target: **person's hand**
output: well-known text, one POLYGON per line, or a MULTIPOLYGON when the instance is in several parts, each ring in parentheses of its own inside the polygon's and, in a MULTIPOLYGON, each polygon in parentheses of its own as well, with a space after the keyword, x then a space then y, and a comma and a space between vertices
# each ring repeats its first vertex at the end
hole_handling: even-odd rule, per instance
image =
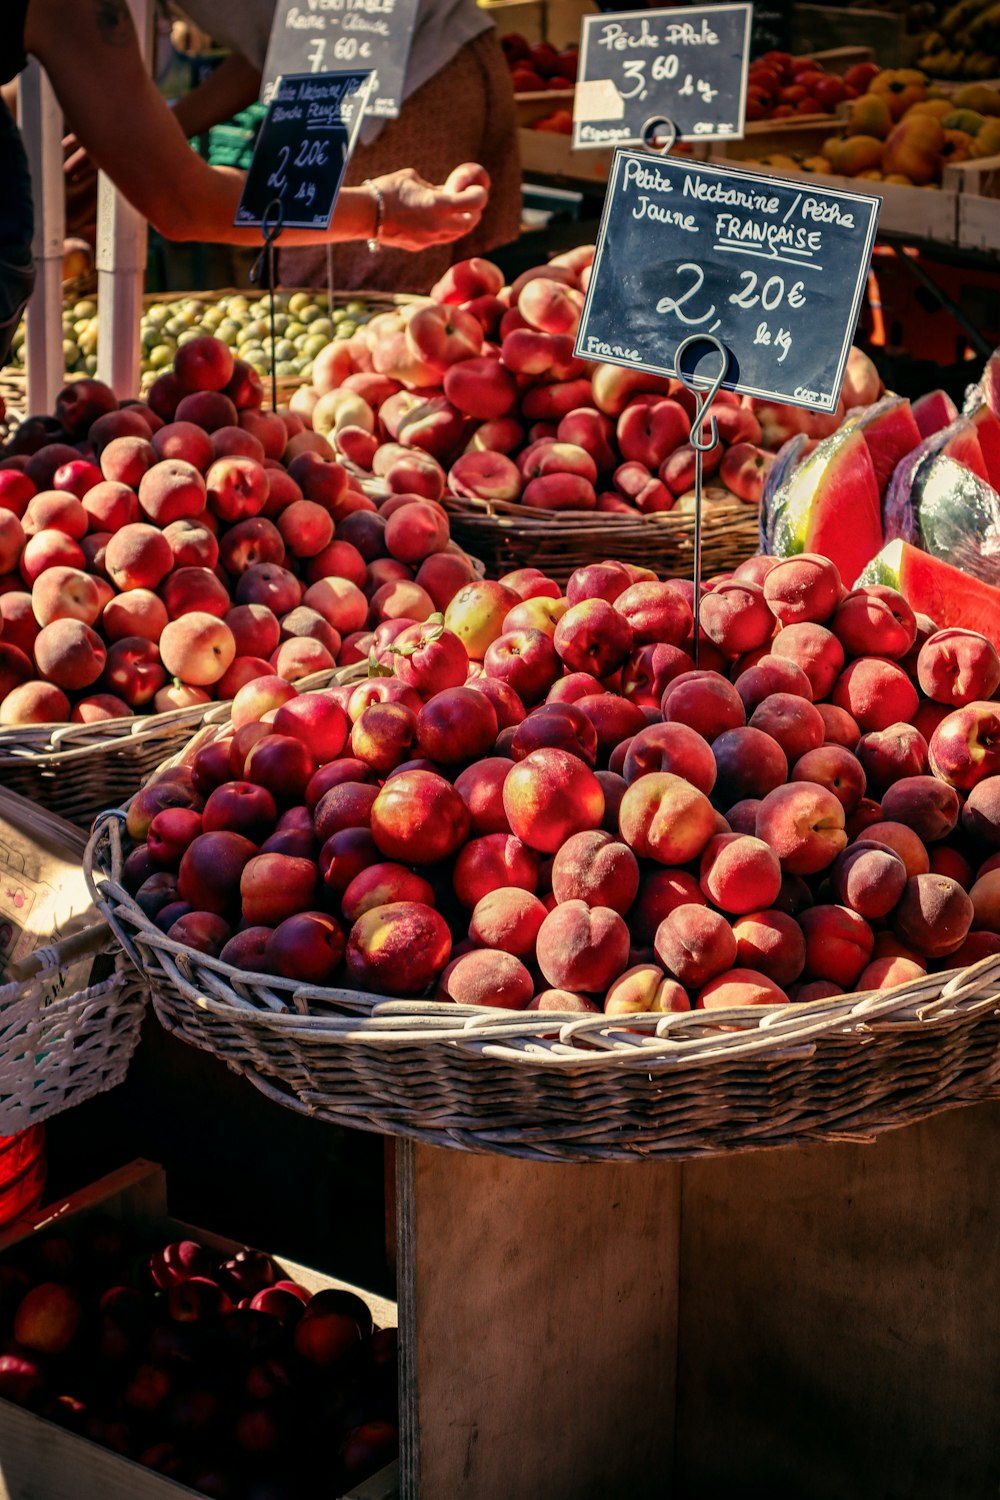
POLYGON ((61 142, 64 155, 64 175, 67 181, 74 184, 80 184, 96 178, 97 172, 86 150, 80 144, 74 133, 68 133, 61 142))
POLYGON ((374 179, 374 184, 382 195, 384 210, 378 237, 380 244, 415 252, 430 245, 448 243, 470 232, 478 223, 488 198, 490 177, 482 166, 471 163, 457 167, 442 186, 435 186, 427 182, 411 167, 374 179))

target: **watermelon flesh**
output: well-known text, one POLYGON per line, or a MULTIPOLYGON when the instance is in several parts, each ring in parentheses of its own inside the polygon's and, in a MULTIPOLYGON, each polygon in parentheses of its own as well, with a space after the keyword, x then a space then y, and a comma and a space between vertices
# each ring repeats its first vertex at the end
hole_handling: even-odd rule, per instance
POLYGON ((877 584, 887 585, 901 592, 914 611, 929 616, 940 627, 958 627, 976 631, 985 636, 1000 650, 1000 589, 970 575, 898 538, 887 543, 857 577, 855 587, 877 584))
POLYGON ((779 488, 774 497, 773 553, 781 558, 804 552, 820 553, 835 563, 843 579, 854 578, 882 546, 881 498, 868 444, 858 426, 844 427, 820 443, 779 488))
POLYGON ((1000 421, 986 405, 982 404, 974 409, 970 415, 970 420, 975 428, 986 471, 986 477, 994 489, 1000 491, 1000 421))
POLYGON ((951 398, 945 391, 939 389, 927 393, 912 404, 912 413, 922 436, 926 438, 952 423, 958 415, 958 410, 951 398))
POLYGON ((880 494, 884 494, 890 479, 898 463, 921 443, 922 436, 907 398, 889 394, 861 412, 855 424, 865 438, 872 460, 880 494))

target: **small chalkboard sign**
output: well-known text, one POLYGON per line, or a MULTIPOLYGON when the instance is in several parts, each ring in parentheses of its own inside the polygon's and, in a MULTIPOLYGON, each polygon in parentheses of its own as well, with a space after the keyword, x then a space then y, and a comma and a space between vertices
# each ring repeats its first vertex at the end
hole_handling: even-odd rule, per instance
POLYGON ((835 411, 868 273, 880 203, 878 197, 821 188, 804 177, 786 179, 729 166, 684 161, 650 153, 618 150, 613 160, 594 262, 576 344, 576 355, 674 377, 676 348, 693 333, 710 333, 725 345, 731 358, 723 385, 729 390, 826 412, 835 411))
POLYGON ((742 137, 745 114, 752 5, 724 4, 681 8, 616 12, 612 15, 588 15, 583 18, 578 78, 574 96, 573 148, 601 148, 632 143, 650 144, 643 130, 649 120, 669 121, 681 141, 742 137))
POLYGON ((403 99, 405 72, 415 28, 418 0, 281 0, 277 2, 264 66, 261 99, 268 103, 278 78, 305 71, 324 74, 361 69, 371 70, 375 76, 368 114, 386 119, 398 116, 403 99))
POLYGON ((274 224, 274 202, 281 203, 280 228, 325 229, 329 225, 348 160, 352 153, 371 86, 371 73, 298 75, 280 78, 260 130, 234 222, 239 228, 274 224))

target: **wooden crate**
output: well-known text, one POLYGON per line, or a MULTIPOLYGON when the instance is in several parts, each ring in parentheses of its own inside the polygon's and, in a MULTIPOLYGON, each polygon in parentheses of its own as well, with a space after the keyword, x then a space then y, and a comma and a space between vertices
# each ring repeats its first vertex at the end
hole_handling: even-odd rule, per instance
POLYGON ((958 214, 957 237, 960 248, 983 252, 1000 250, 1000 155, 958 164, 945 170, 945 183, 958 191, 958 214))
MULTIPOLYGON (((144 1500, 200 1500, 196 1491, 62 1428, 10 1402, 0 1399, 0 1500, 144 1500)), ((193 1238, 217 1250, 236 1252, 240 1243, 168 1217, 164 1169, 154 1163, 138 1160, 60 1201, 46 1206, 9 1226, 0 1236, 0 1254, 35 1234, 67 1226, 71 1221, 99 1208, 135 1231, 155 1231, 170 1239, 193 1238)), ((277 1258, 285 1276, 314 1291, 332 1287, 353 1291, 367 1302, 378 1326, 396 1326, 395 1303, 281 1257, 277 1258)), ((398 1500, 398 1464, 392 1464, 352 1491, 343 1500, 398 1500)))
POLYGON ((600 183, 607 181, 613 156, 613 150, 573 150, 571 136, 522 128, 518 129, 518 144, 521 162, 522 176, 526 178, 534 174, 547 177, 559 177, 581 182, 600 183))
POLYGON ((574 89, 547 90, 528 93, 515 94, 515 102, 518 127, 523 128, 562 108, 572 114, 573 109, 574 89))

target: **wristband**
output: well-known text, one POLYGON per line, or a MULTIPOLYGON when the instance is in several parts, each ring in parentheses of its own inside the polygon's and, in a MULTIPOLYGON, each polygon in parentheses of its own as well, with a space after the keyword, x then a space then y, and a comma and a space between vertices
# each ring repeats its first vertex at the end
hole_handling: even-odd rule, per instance
POLYGON ((367 241, 367 245, 370 252, 375 253, 379 248, 379 237, 384 224, 385 212, 385 202, 384 197, 380 189, 372 179, 366 179, 363 185, 371 192, 375 200, 375 220, 373 234, 367 241))

